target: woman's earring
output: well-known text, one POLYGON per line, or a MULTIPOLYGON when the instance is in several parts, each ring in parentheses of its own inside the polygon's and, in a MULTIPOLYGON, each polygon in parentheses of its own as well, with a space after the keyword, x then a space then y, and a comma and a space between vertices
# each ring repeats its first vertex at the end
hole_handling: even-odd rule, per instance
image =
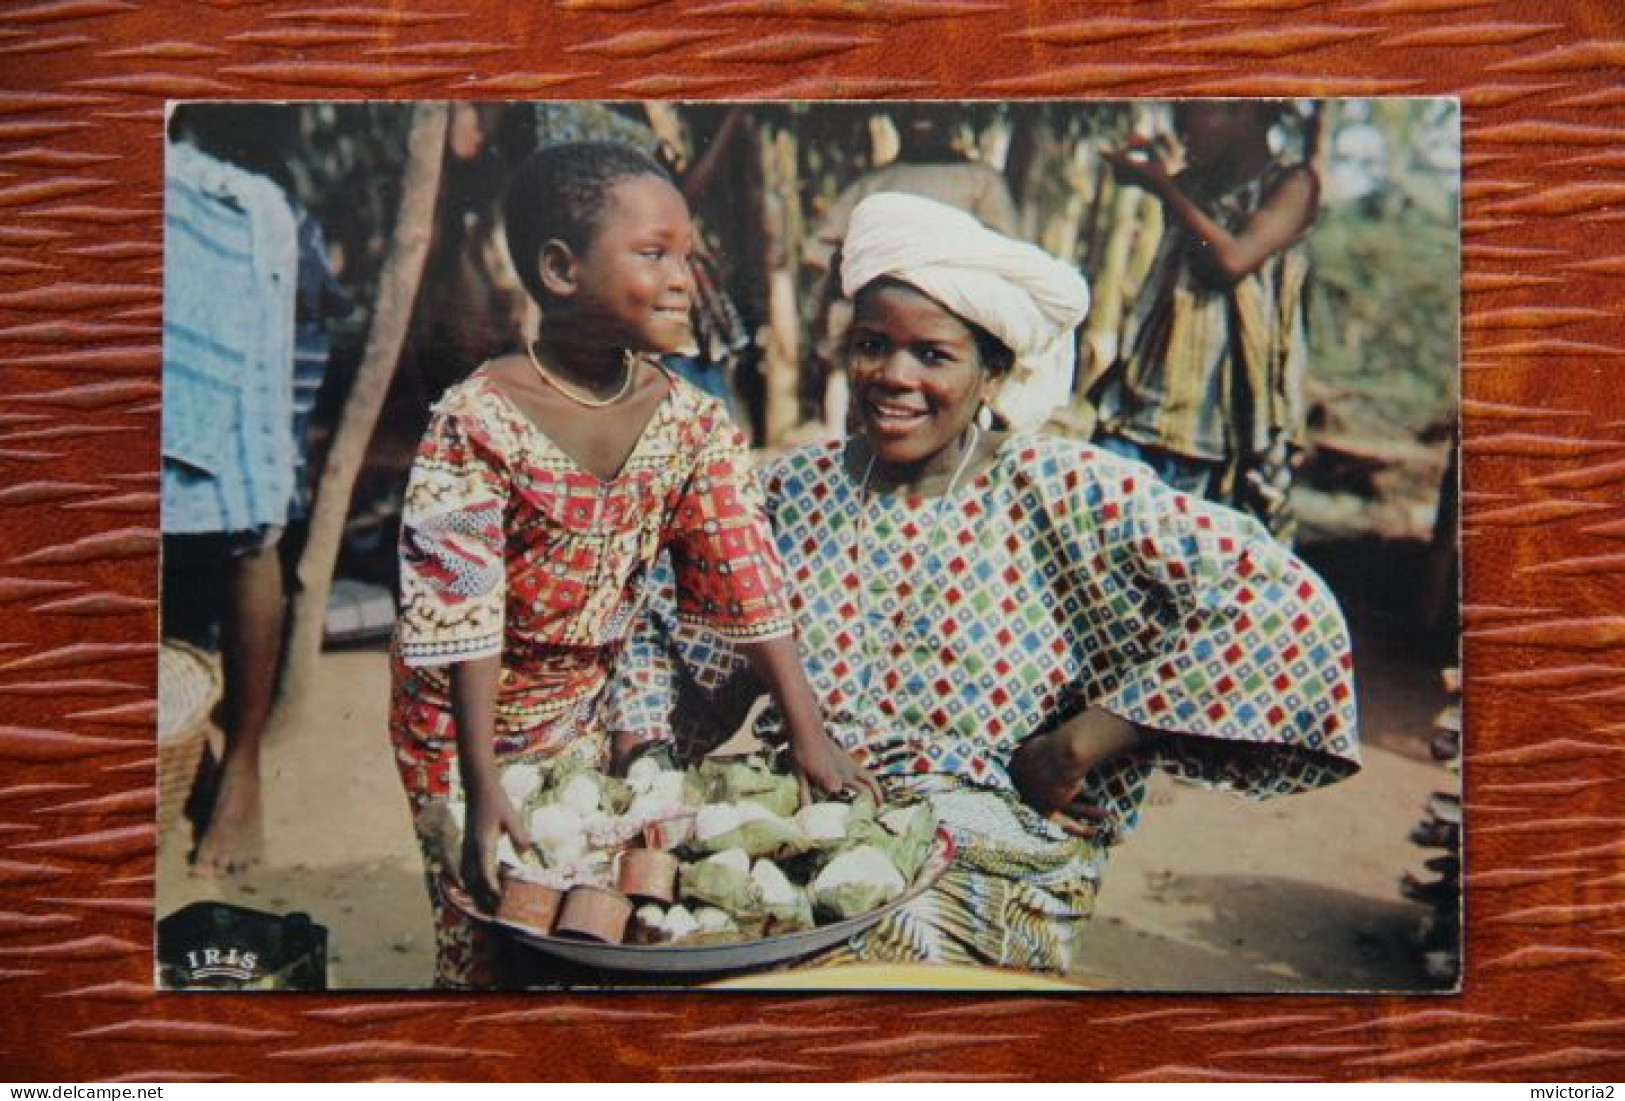
POLYGON ((980 405, 975 417, 975 421, 979 429, 983 431, 991 431, 994 424, 994 416, 991 406, 984 400, 980 405))

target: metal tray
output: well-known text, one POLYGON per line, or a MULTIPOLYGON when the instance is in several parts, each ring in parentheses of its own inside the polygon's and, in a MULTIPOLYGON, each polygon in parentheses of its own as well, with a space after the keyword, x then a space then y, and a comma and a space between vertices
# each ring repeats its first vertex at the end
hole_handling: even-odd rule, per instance
POLYGON ((581 966, 637 974, 717 974, 748 971, 793 961, 833 947, 865 931, 928 890, 951 864, 954 848, 948 833, 939 829, 933 851, 907 891, 889 903, 857 917, 795 933, 729 944, 692 946, 672 945, 614 945, 547 935, 530 926, 501 920, 477 910, 471 898, 449 881, 444 885, 448 899, 468 916, 503 930, 516 941, 546 954, 581 966))

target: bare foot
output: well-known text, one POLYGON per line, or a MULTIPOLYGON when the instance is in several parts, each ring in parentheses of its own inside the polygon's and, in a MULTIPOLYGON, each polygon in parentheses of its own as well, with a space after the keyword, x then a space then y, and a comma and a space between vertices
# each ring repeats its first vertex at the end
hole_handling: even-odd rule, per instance
POLYGON ((205 826, 200 833, 191 860, 191 873, 197 876, 231 875, 246 870, 259 862, 263 852, 263 816, 257 755, 239 754, 236 760, 229 754, 220 768, 216 795, 205 826))

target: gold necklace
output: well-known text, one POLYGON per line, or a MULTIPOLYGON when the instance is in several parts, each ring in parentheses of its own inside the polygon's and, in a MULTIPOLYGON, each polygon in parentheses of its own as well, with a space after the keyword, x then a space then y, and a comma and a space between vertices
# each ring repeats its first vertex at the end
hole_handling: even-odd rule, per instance
POLYGON ((533 342, 526 342, 526 350, 531 364, 543 382, 572 402, 588 408, 603 408, 617 403, 624 398, 629 391, 635 375, 636 358, 630 349, 623 350, 623 379, 617 391, 610 397, 601 399, 583 396, 575 392, 554 376, 544 367, 536 354, 533 342))

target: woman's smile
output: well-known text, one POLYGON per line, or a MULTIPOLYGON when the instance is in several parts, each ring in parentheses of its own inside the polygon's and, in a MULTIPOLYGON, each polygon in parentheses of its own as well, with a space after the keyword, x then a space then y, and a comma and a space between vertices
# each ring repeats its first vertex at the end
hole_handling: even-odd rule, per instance
POLYGON ((911 480, 929 475, 945 464, 951 468, 958 456, 958 442, 972 421, 983 396, 985 372, 973 332, 962 320, 927 296, 901 283, 881 283, 865 289, 858 299, 848 341, 848 360, 860 423, 878 459, 896 478, 911 480))
POLYGON ((929 416, 930 410, 921 402, 908 401, 882 395, 868 395, 865 399, 865 408, 870 426, 877 431, 888 433, 913 431, 929 416))

